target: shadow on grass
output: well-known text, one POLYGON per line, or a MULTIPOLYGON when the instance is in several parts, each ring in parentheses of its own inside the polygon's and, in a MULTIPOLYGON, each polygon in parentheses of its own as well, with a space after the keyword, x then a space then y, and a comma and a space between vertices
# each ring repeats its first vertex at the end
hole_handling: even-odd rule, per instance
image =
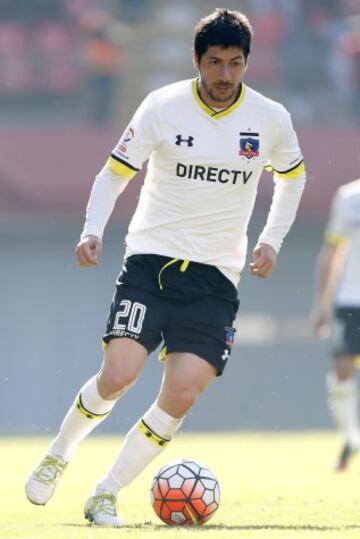
MULTIPOLYGON (((283 525, 273 524, 251 525, 208 524, 201 526, 188 526, 187 529, 192 530, 196 530, 199 532, 205 532, 208 530, 236 530, 240 531, 271 530, 312 531, 342 531, 354 529, 360 529, 360 524, 349 524, 344 526, 340 526, 302 525, 283 525)), ((154 524, 151 522, 146 522, 141 524, 125 525, 121 529, 134 529, 154 531, 163 531, 168 530, 170 533, 177 526, 168 526, 164 524, 154 524)), ((63 523, 62 526, 67 527, 97 529, 103 529, 103 527, 84 523, 83 525, 78 523, 63 523)))

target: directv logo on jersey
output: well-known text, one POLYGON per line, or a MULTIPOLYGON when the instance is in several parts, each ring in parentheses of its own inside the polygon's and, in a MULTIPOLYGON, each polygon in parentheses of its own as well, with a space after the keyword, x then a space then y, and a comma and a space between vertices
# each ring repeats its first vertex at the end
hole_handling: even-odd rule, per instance
POLYGON ((216 167, 208 167, 197 165, 186 165, 181 163, 177 163, 176 168, 176 175, 181 178, 186 178, 210 182, 218 182, 223 184, 228 183, 236 184, 239 180, 245 185, 251 177, 253 173, 252 171, 249 172, 238 170, 220 169, 216 167))
POLYGON ((259 137, 259 133, 240 133, 240 148, 239 155, 247 157, 249 159, 259 156, 259 139, 253 137, 259 137))

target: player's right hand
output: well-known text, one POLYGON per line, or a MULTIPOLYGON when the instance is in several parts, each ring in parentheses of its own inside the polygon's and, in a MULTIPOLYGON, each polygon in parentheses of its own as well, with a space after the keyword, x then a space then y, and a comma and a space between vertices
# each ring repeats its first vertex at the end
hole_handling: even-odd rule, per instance
POLYGON ((75 251, 77 260, 79 265, 83 267, 91 267, 99 265, 99 258, 101 254, 102 250, 102 244, 101 240, 97 237, 92 235, 88 235, 81 240, 76 247, 75 251))

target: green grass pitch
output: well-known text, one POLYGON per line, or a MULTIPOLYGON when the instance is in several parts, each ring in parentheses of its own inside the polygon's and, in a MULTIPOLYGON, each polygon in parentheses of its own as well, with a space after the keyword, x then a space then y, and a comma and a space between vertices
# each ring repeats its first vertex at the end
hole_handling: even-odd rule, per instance
POLYGON ((328 539, 360 538, 360 459, 355 457, 350 470, 345 473, 333 473, 332 464, 339 448, 335 433, 303 433, 280 433, 195 435, 179 434, 168 449, 138 478, 119 496, 119 508, 128 525, 121 529, 101 529, 88 525, 83 518, 83 502, 97 479, 102 476, 117 453, 120 440, 114 437, 92 437, 82 444, 76 456, 68 468, 56 494, 46 507, 37 507, 26 501, 23 486, 25 477, 46 448, 48 440, 43 438, 0 438, 0 461, 1 465, 0 539, 112 539, 123 537, 153 539, 161 537, 170 539, 202 537, 221 539, 328 539), (160 466, 177 457, 186 457, 206 463, 218 477, 221 489, 220 509, 209 523, 199 528, 175 528, 164 525, 154 514, 149 501, 149 487, 152 477, 160 466))

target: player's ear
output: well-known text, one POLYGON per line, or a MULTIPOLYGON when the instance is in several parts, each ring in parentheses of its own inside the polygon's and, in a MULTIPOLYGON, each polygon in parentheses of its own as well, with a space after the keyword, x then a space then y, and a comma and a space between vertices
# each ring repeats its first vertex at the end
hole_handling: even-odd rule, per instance
POLYGON ((196 70, 199 70, 199 58, 196 52, 194 52, 193 57, 193 64, 196 70))
POLYGON ((247 57, 246 60, 245 65, 244 72, 245 74, 248 68, 249 58, 250 57, 247 57))

